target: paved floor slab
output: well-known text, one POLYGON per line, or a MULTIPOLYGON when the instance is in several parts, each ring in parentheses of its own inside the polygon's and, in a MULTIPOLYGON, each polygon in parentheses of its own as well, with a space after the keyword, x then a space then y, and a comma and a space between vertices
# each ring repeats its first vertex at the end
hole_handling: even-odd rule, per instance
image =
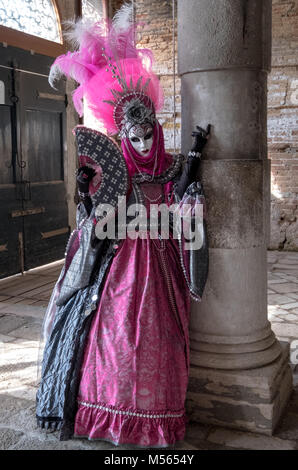
MULTIPOLYGON (((86 450, 95 449, 118 450, 135 448, 131 446, 118 446, 102 441, 89 441, 85 439, 75 439, 65 442, 59 441, 58 433, 48 433, 37 428, 35 420, 35 398, 37 387, 37 362, 40 354, 39 341, 42 321, 51 292, 62 266, 62 260, 55 263, 29 271, 22 276, 18 275, 0 281, 0 449, 31 450, 66 450, 75 449, 86 450)), ((207 426, 196 423, 188 423, 184 441, 176 444, 175 449, 223 450, 232 449, 298 449, 298 354, 292 349, 292 363, 294 390, 286 412, 274 435, 270 437, 247 432, 229 430, 215 426, 207 426)), ((268 251, 268 315, 277 338, 292 341, 293 349, 296 341, 298 346, 298 253, 268 251)))

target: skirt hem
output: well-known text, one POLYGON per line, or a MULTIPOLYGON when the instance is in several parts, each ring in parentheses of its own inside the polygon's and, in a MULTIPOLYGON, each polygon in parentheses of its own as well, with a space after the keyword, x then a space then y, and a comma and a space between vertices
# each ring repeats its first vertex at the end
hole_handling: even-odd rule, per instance
POLYGON ((86 438, 89 440, 105 440, 115 445, 126 445, 126 444, 143 447, 168 447, 184 439, 186 422, 186 416, 172 417, 154 418, 135 416, 113 413, 101 409, 88 407, 80 405, 77 412, 75 422, 74 437, 79 438, 86 438))

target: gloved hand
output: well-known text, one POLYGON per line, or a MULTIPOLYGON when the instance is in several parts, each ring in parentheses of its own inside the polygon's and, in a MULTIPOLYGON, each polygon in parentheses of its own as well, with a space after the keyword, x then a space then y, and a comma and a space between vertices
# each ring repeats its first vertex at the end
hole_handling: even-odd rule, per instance
POLYGON ((192 132, 192 137, 195 137, 194 142, 191 150, 188 155, 188 160, 186 164, 188 168, 187 172, 189 177, 188 181, 188 185, 195 181, 196 176, 200 160, 201 160, 201 155, 196 155, 201 153, 208 140, 210 132, 211 126, 209 123, 206 130, 199 126, 196 126, 197 130, 192 132))
POLYGON ((96 173, 94 169, 90 167, 86 166, 81 166, 77 171, 77 179, 79 192, 84 193, 88 193, 89 191, 89 184, 92 179, 95 175, 96 173))
POLYGON ((199 163, 201 159, 200 154, 208 139, 210 132, 211 126, 209 123, 206 130, 196 125, 197 131, 192 131, 192 137, 196 137, 195 138, 193 145, 189 153, 188 154, 188 158, 186 162, 184 167, 183 172, 176 186, 176 191, 180 198, 182 199, 184 193, 189 185, 194 181, 195 181, 199 163))
POLYGON ((207 143, 208 137, 210 133, 211 126, 209 123, 206 130, 200 127, 201 126, 196 126, 197 130, 192 132, 192 137, 196 137, 195 138, 193 145, 191 149, 192 152, 197 152, 201 153, 206 143, 207 143))

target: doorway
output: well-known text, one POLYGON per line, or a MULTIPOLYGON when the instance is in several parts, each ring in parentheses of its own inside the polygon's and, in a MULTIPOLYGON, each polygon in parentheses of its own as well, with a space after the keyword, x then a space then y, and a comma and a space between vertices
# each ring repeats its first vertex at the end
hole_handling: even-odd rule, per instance
POLYGON ((67 101, 65 91, 65 82, 61 80, 57 86, 57 90, 53 90, 48 83, 48 74, 54 58, 11 47, 0 46, 0 278, 8 276, 63 258, 69 232, 66 193, 64 181, 64 153, 66 149, 66 111, 67 101))

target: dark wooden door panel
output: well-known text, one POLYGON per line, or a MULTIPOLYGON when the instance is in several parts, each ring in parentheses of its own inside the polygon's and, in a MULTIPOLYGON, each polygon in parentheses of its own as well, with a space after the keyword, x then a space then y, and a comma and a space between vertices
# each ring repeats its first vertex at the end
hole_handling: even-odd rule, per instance
POLYGON ((25 269, 29 269, 64 257, 65 247, 69 233, 67 204, 63 168, 65 124, 65 101, 63 91, 54 92, 49 85, 47 79, 39 76, 22 74, 20 87, 23 96, 21 114, 22 158, 27 163, 23 171, 24 179, 30 181, 31 198, 23 203, 25 209, 43 208, 42 212, 24 217, 24 243, 25 269))
POLYGON ((22 240, 23 226, 23 221, 12 217, 13 211, 22 209, 22 198, 18 197, 15 184, 16 176, 16 163, 17 157, 16 138, 15 103, 10 99, 13 94, 12 75, 10 69, 0 69, 0 77, 3 92, 0 107, 0 278, 12 275, 21 271, 20 242, 22 240))
POLYGON ((47 75, 54 59, 39 55, 33 56, 28 52, 11 47, 3 48, 0 44, 0 80, 4 82, 5 99, 0 102, 0 250, 0 277, 6 276, 63 258, 69 232, 68 215, 63 166, 66 130, 65 95, 65 83, 61 80, 58 90, 54 90, 48 85, 47 75))
POLYGON ((63 180, 62 122, 62 113, 58 113, 53 111, 49 111, 32 109, 27 109, 25 117, 23 141, 23 157, 28 161, 28 171, 26 176, 31 183, 36 182, 54 181, 63 180))
POLYGON ((12 137, 11 114, 11 106, 7 105, 0 105, 0 184, 13 184, 13 175, 12 152, 12 137))
POLYGON ((0 186, 0 202, 1 200, 0 209, 0 278, 15 274, 21 271, 20 243, 23 231, 23 223, 22 218, 18 218, 12 217, 13 211, 22 209, 21 201, 16 200, 15 188, 14 184, 6 187, 0 186))
POLYGON ((69 229, 67 220, 67 203, 65 193, 64 182, 57 183, 31 184, 31 201, 27 201, 24 205, 25 209, 39 209, 41 213, 29 215, 24 217, 24 237, 25 259, 25 269, 33 268, 41 264, 45 264, 64 257, 65 248, 69 234, 69 229))

